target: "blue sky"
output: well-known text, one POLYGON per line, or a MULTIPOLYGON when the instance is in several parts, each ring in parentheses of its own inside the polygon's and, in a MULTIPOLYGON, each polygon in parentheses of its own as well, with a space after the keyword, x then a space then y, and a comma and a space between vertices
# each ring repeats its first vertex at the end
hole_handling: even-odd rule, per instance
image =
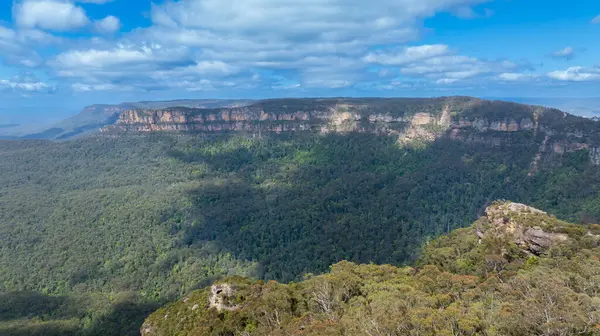
POLYGON ((600 0, 565 1, 519 0, 316 0, 210 0, 149 1, 137 0, 0 0, 0 122, 16 118, 63 118, 90 104, 145 100, 188 98, 247 98, 313 96, 420 96, 465 95, 489 97, 597 97, 600 77, 600 0))

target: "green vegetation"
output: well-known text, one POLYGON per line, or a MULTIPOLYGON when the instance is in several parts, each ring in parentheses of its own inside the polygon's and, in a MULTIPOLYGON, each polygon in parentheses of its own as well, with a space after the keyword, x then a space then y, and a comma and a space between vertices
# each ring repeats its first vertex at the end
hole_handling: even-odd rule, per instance
MULTIPOLYGON (((515 235, 495 233, 496 223, 488 216, 469 228, 458 229, 427 244, 417 267, 398 268, 388 265, 360 265, 344 261, 332 266, 329 273, 286 285, 271 281, 267 282, 233 278, 221 280, 211 287, 194 293, 157 311, 148 318, 141 329, 143 336, 163 335, 365 335, 519 335, 600 335, 600 236, 569 234, 565 241, 555 242, 539 255, 534 255, 515 246, 515 235), (491 230, 479 241, 476 232, 483 226, 491 230), (222 304, 210 306, 210 301, 222 304)), ((543 214, 507 213, 505 219, 525 227, 535 222, 544 223, 556 231, 570 225, 543 214)))
POLYGON ((470 224, 492 199, 510 199, 535 205, 566 220, 592 222, 600 218, 600 170, 588 164, 585 151, 551 159, 537 175, 528 178, 529 167, 541 140, 528 131, 510 134, 512 145, 493 146, 441 139, 427 146, 401 147, 394 138, 363 134, 331 135, 296 134, 255 138, 228 135, 216 136, 157 134, 145 136, 92 137, 60 143, 40 141, 1 141, 0 149, 0 290, 6 298, 23 301, 22 306, 40 307, 25 312, 12 310, 9 304, 0 308, 0 335, 40 334, 113 335, 138 334, 140 321, 157 306, 225 276, 238 275, 282 281, 300 280, 305 273, 319 274, 341 259, 361 263, 404 265, 416 261, 423 243, 444 233, 470 224))

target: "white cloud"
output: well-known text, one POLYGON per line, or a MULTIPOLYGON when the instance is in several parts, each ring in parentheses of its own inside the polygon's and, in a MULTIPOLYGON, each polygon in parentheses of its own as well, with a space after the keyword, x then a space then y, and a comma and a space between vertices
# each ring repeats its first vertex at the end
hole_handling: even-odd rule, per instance
POLYGON ((274 34, 292 39, 301 39, 310 35, 326 40, 337 40, 348 38, 350 31, 352 36, 372 37, 381 39, 386 37, 368 34, 378 30, 382 35, 393 34, 395 29, 412 25, 416 19, 433 15, 437 11, 480 2, 476 0, 381 0, 372 6, 364 6, 364 2, 357 0, 312 0, 302 1, 256 0, 239 1, 235 0, 184 0, 177 2, 167 2, 164 6, 153 6, 153 18, 161 18, 154 23, 161 25, 166 18, 184 27, 246 36, 247 37, 274 34))
POLYGON ((130 91, 134 89, 131 87, 127 87, 111 84, 91 84, 75 83, 71 85, 73 91, 81 92, 104 91, 113 91, 117 90, 122 91, 130 91))
POLYGON ((438 84, 451 84, 456 82, 460 79, 452 78, 441 78, 443 79, 439 79, 435 82, 438 84))
POLYGON ((70 2, 58 0, 26 0, 22 2, 16 3, 13 7, 13 15, 16 22, 20 27, 31 28, 38 28, 47 30, 62 31, 67 31, 80 28, 89 24, 90 22, 84 10, 70 2))
POLYGON ((593 19, 592 19, 591 23, 594 24, 600 24, 600 15, 597 16, 593 19))
POLYGON ((559 70, 548 73, 547 76, 553 79, 564 81, 573 81, 578 82, 589 81, 593 81, 600 80, 600 68, 586 68, 577 66, 575 67, 570 67, 565 70, 559 70))
POLYGON ((364 60, 369 63, 375 63, 385 65, 401 65, 438 56, 446 55, 450 53, 450 51, 447 45, 437 44, 439 45, 427 45, 408 47, 404 47, 402 50, 393 52, 371 52, 364 57, 364 60))
POLYGON ((0 86, 7 86, 13 89, 20 89, 29 92, 33 92, 42 91, 47 89, 50 87, 46 84, 41 82, 31 83, 18 83, 12 82, 5 80, 0 80, 0 86))
POLYGON ((507 73, 502 73, 497 76, 497 79, 503 81, 511 82, 518 81, 522 81, 537 78, 538 76, 534 74, 515 73, 513 72, 505 72, 507 73))
POLYGON ((113 50, 100 50, 92 49, 80 51, 78 50, 68 51, 57 56, 56 60, 58 65, 63 68, 69 68, 73 69, 80 68, 101 68, 106 66, 119 65, 130 63, 147 61, 153 57, 151 52, 140 50, 134 50, 123 48, 118 48, 113 50))
POLYGON ((338 79, 312 79, 304 82, 306 87, 315 88, 322 88, 331 89, 350 87, 353 83, 350 81, 338 79))
POLYGON ((447 79, 462 80, 491 72, 492 70, 490 65, 475 58, 466 56, 456 55, 448 55, 430 58, 410 64, 401 68, 400 72, 405 75, 418 77, 422 76, 433 79, 447 79))
POLYGON ((16 37, 16 33, 14 30, 4 27, 0 26, 0 39, 7 40, 12 40, 16 37))
POLYGON ((68 51, 59 55, 50 63, 56 71, 58 76, 74 79, 75 83, 71 85, 73 90, 82 92, 89 91, 132 90, 156 90, 170 88, 174 88, 190 90, 201 90, 223 86, 235 86, 236 84, 226 80, 228 76, 237 75, 240 69, 222 61, 212 60, 195 59, 190 49, 185 47, 169 48, 157 44, 123 45, 107 50, 101 50, 93 49, 68 51))
POLYGON ((390 51, 389 50, 372 52, 368 53, 363 59, 367 63, 377 64, 385 66, 399 66, 400 73, 407 76, 425 78, 433 81, 437 84, 452 84, 458 81, 490 75, 497 74, 501 77, 512 76, 508 74, 500 75, 501 74, 511 72, 521 69, 531 69, 530 65, 526 63, 518 63, 508 60, 489 61, 462 55, 458 55, 446 45, 424 45, 422 46, 406 47, 402 49, 390 51))
POLYGON ((60 43, 61 39, 37 29, 26 29, 14 30, 6 27, 0 26, 0 62, 3 57, 7 64, 24 66, 31 68, 41 65, 43 61, 39 54, 35 51, 34 44, 38 49, 50 45, 60 43))
POLYGON ((98 49, 71 50, 58 55, 51 63, 56 69, 71 71, 96 71, 111 70, 127 72, 133 66, 157 66, 180 65, 182 62, 189 61, 189 51, 186 47, 172 48, 165 48, 158 44, 148 44, 144 43, 139 45, 130 45, 120 44, 115 48, 106 50, 98 49))
MULTIPOLYGON (((366 7, 361 0, 309 0, 297 2, 285 0, 167 0, 163 3, 151 5, 152 26, 135 30, 121 39, 118 46, 110 45, 110 40, 99 39, 93 48, 80 48, 62 53, 49 63, 58 76, 69 78, 74 89, 79 91, 108 90, 114 87, 152 89, 163 87, 196 90, 262 85, 273 88, 280 81, 283 86, 300 84, 302 88, 345 88, 372 81, 381 81, 381 75, 392 74, 419 78, 430 83, 447 84, 489 74, 495 75, 505 72, 516 72, 521 65, 508 61, 488 61, 456 54, 446 45, 440 44, 400 47, 419 38, 423 19, 442 11, 467 13, 470 7, 486 0, 378 0, 376 5, 366 7), (258 82, 252 78, 258 72, 264 73, 258 82), (385 50, 373 50, 382 45, 387 46, 385 50), (400 67, 392 72, 387 67, 400 67)), ((116 32, 120 23, 116 18, 102 30, 98 26, 107 19, 96 22, 96 31, 116 32)))
POLYGON ((30 74, 26 73, 20 76, 16 76, 9 80, 5 79, 0 79, 0 90, 10 90, 20 92, 34 93, 35 92, 48 92, 53 90, 52 86, 47 84, 40 81, 34 76, 30 74))
POLYGON ((76 0, 77 2, 84 3, 101 4, 103 4, 114 1, 115 0, 76 0))
POLYGON ((100 32, 100 33, 109 34, 113 33, 119 30, 121 26, 120 20, 116 17, 112 16, 107 16, 105 18, 95 22, 95 26, 96 30, 100 32))
MULTIPOLYGON (((438 12, 452 9, 458 6, 466 7, 485 1, 479 0, 380 0, 374 6, 365 6, 360 0, 309 0, 300 2, 275 0, 181 0, 152 6, 151 17, 154 25, 148 29, 138 31, 139 39, 150 40, 166 45, 182 45, 194 48, 201 48, 204 59, 219 60, 240 67, 268 70, 283 70, 295 72, 295 76, 303 80, 303 86, 320 85, 340 87, 355 83, 361 76, 349 75, 349 72, 360 72, 364 65, 359 60, 372 46, 386 44, 399 45, 415 39, 419 36, 421 20, 438 12), (328 67, 330 71, 321 71, 322 67, 328 67), (341 77, 334 73, 344 73, 341 77)), ((404 50, 404 57, 425 57, 424 53, 443 53, 445 46, 439 45, 427 51, 425 46, 404 50)), ((373 58, 381 55, 373 54, 373 58)))
MULTIPOLYGON (((13 0, 14 28, 0 26, 0 62, 21 67, 36 67, 48 65, 50 74, 62 78, 75 92, 172 89, 195 91, 254 87, 303 90, 335 88, 433 88, 437 85, 451 91, 463 84, 472 86, 537 80, 586 81, 598 80, 599 69, 575 67, 535 76, 533 66, 524 61, 470 57, 472 52, 485 52, 485 48, 475 51, 465 50, 458 52, 446 44, 417 44, 423 30, 423 21, 439 12, 446 12, 464 18, 479 18, 492 15, 491 11, 474 5, 488 2, 484 0, 378 0, 367 6, 362 0, 164 0, 151 4, 150 18, 153 24, 111 37, 122 28, 119 18, 105 14, 90 18, 83 10, 94 6, 81 4, 103 4, 112 0, 13 0), (53 35, 47 31, 66 32, 82 28, 99 36, 88 39, 67 34, 53 35), (57 53, 55 46, 71 48, 57 53)), ((5 89, 33 90, 40 81, 24 83, 5 79, 1 86, 5 89)), ((568 47, 546 55, 568 59, 581 51, 568 47)), ((600 24, 600 16, 593 20, 600 24)))
POLYGON ((561 58, 569 60, 573 58, 574 56, 575 50, 571 47, 566 47, 563 49, 561 49, 553 52, 552 55, 553 57, 557 58, 561 58))

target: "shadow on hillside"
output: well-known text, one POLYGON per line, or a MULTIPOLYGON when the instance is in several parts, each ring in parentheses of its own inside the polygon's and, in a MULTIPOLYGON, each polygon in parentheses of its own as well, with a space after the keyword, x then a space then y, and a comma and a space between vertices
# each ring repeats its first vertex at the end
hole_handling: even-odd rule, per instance
POLYGON ((11 324, 6 326, 0 323, 0 335, 7 336, 63 336, 80 335, 79 327, 75 324, 63 323, 59 321, 49 321, 51 322, 37 323, 23 323, 11 324))
MULTIPOLYGON (((107 313, 99 315, 90 315, 89 311, 94 304, 93 299, 84 297, 49 296, 35 292, 12 292, 8 293, 0 293, 0 336, 48 336, 59 335, 63 336, 74 335, 96 336, 119 335, 139 335, 139 331, 144 320, 149 314, 157 309, 163 303, 143 301, 138 297, 126 297, 109 308, 107 313)), ((97 311, 92 314, 99 314, 97 311)))
POLYGON ((9 293, 0 293, 0 321, 28 318, 32 318, 36 317, 44 319, 59 319, 73 316, 81 307, 73 303, 68 297, 62 296, 49 296, 35 292, 11 292, 9 293))
POLYGON ((455 228, 470 225, 484 205, 496 199, 529 200, 534 192, 527 177, 531 161, 539 146, 533 139, 508 138, 522 135, 507 135, 506 145, 458 141, 443 138, 418 148, 401 148, 393 137, 351 133, 297 138, 272 136, 253 140, 251 145, 230 135, 197 144, 196 150, 179 151, 171 148, 169 156, 188 163, 209 166, 211 171, 201 177, 200 187, 189 194, 197 216, 204 219, 202 227, 186 228, 186 245, 196 241, 214 241, 240 259, 260 261, 263 278, 287 281, 299 279, 305 273, 326 271, 330 265, 341 260, 360 262, 402 264, 415 260, 421 247, 425 241, 455 228))
POLYGON ((150 302, 140 302, 126 301, 115 304, 111 309, 109 313, 102 316, 95 320, 90 328, 84 331, 84 336, 104 336, 108 335, 131 336, 138 336, 142 325, 147 316, 159 308, 164 303, 150 302))
POLYGON ((64 296, 49 296, 35 292, 11 292, 9 293, 0 293, 0 335, 33 335, 37 336, 56 335, 74 335, 78 334, 78 325, 79 313, 82 307, 75 302, 64 296))

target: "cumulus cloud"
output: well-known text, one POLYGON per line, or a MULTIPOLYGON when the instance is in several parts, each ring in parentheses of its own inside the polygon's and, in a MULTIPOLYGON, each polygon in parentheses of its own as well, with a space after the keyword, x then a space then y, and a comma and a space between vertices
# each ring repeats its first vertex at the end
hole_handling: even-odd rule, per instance
MULTIPOLYGON (((163 5, 153 5, 151 15, 154 26, 143 32, 144 38, 159 41, 163 44, 177 44, 202 49, 205 57, 243 66, 275 70, 296 71, 304 86, 344 87, 363 77, 349 74, 365 66, 359 60, 371 46, 385 44, 401 44, 415 39, 419 36, 420 20, 441 11, 460 6, 467 6, 483 2, 478 0, 425 0, 417 2, 410 0, 381 0, 374 6, 362 6, 359 0, 314 0, 298 2, 271 0, 249 0, 242 3, 232 0, 185 0, 176 2, 170 1, 163 5)), ((406 57, 418 57, 418 52, 427 53, 427 50, 406 50, 406 57)))
POLYGON ((123 91, 129 91, 133 90, 133 87, 120 85, 110 84, 91 84, 75 83, 71 85, 73 91, 81 92, 104 91, 112 91, 116 90, 123 91))
POLYGON ((9 64, 14 65, 18 65, 31 68, 36 67, 42 64, 43 60, 39 54, 35 50, 31 45, 35 45, 38 49, 55 44, 60 43, 61 39, 37 29, 26 29, 14 30, 0 25, 0 60, 4 59, 9 64))
POLYGON ((425 45, 421 46, 406 47, 399 50, 370 52, 363 59, 365 62, 387 66, 398 66, 401 74, 412 77, 432 79, 436 84, 451 84, 464 80, 491 74, 499 74, 511 71, 520 70, 530 67, 528 64, 520 64, 508 60, 492 61, 482 60, 477 58, 457 54, 446 45, 425 45))
POLYGON ((156 44, 126 45, 120 44, 115 48, 107 50, 88 49, 82 50, 72 50, 59 54, 51 63, 58 71, 60 76, 75 77, 85 77, 89 75, 98 75, 102 73, 106 75, 111 75, 111 72, 118 73, 118 72, 127 73, 140 70, 153 70, 176 67, 184 65, 188 65, 193 62, 189 57, 189 53, 188 49, 184 47, 176 48, 164 48, 160 45, 156 44))
POLYGON ((54 87, 38 80, 36 77, 29 73, 26 73, 19 76, 16 76, 10 79, 0 79, 0 90, 11 90, 17 92, 29 93, 40 92, 49 92, 55 89, 54 87))
POLYGON ((458 81, 460 79, 456 78, 442 78, 437 80, 436 79, 436 84, 452 84, 458 81))
POLYGON ((574 67, 570 67, 565 70, 559 70, 548 73, 547 76, 553 79, 563 81, 583 82, 588 81, 595 81, 600 80, 600 68, 596 67, 592 68, 586 68, 579 66, 574 67))
POLYGON ((517 73, 511 72, 505 72, 507 73, 502 73, 497 76, 497 80, 498 79, 502 81, 512 82, 517 81, 523 81, 538 78, 538 76, 534 74, 517 73))
POLYGON ((123 90, 156 90, 174 88, 196 90, 200 88, 217 87, 221 85, 236 85, 225 81, 227 77, 237 75, 241 69, 221 61, 211 60, 195 59, 194 53, 188 47, 167 47, 157 44, 122 44, 112 49, 101 50, 97 49, 73 50, 62 53, 50 62, 59 77, 69 78, 75 81, 71 88, 77 91, 108 91, 116 89, 123 90), (211 86, 207 84, 210 78, 211 86))
POLYGON ((550 55, 555 58, 559 58, 567 60, 572 60, 575 55, 575 50, 571 47, 564 47, 566 48, 555 51, 550 55))
MULTIPOLYGON (((288 81, 296 81, 304 87, 325 88, 341 88, 378 77, 377 73, 365 71, 368 64, 361 60, 372 46, 385 44, 398 45, 417 39, 424 19, 442 11, 450 11, 459 7, 467 8, 485 0, 379 0, 376 6, 364 6, 359 0, 311 0, 299 2, 275 0, 188 0, 168 1, 161 4, 152 4, 151 13, 152 27, 138 29, 121 40, 121 46, 108 46, 103 43, 93 48, 67 51, 59 55, 50 63, 58 76, 71 78, 79 91, 107 89, 114 85, 128 85, 146 87, 179 87, 191 89, 258 85, 252 77, 257 71, 283 74, 288 81)), ((383 59, 386 55, 374 53, 369 57, 378 58, 380 62, 399 62, 402 57, 406 62, 446 54, 448 48, 444 44, 396 49, 396 55, 390 55, 388 60, 383 59)), ((109 32, 118 30, 115 20, 100 30, 96 22, 96 30, 109 32)), ((259 81, 268 87, 272 87, 277 80, 267 75, 259 81)))
POLYGON ((80 28, 89 24, 90 21, 85 12, 81 7, 77 6, 70 2, 58 0, 26 0, 13 5, 13 15, 16 22, 20 27, 31 28, 38 28, 47 30, 62 31, 67 31, 80 28))
POLYGON ((312 0, 299 2, 271 0, 250 0, 242 2, 234 0, 186 0, 177 2, 168 2, 163 6, 153 6, 153 17, 158 25, 175 23, 183 27, 243 36, 247 38, 254 36, 258 38, 274 34, 289 40, 305 40, 312 37, 324 40, 337 41, 358 37, 373 37, 383 39, 397 36, 397 31, 412 24, 418 18, 432 15, 437 11, 459 5, 481 2, 469 0, 425 0, 417 2, 412 0, 381 0, 374 6, 358 6, 364 4, 357 0, 312 0), (375 31, 381 32, 382 36, 377 37, 371 33, 375 31))
MULTIPOLYGON (((533 74, 533 65, 523 61, 471 57, 469 51, 458 51, 445 44, 416 44, 422 34, 423 20, 440 12, 446 12, 462 18, 475 18, 493 15, 491 11, 475 6, 487 0, 378 0, 368 7, 360 0, 311 0, 301 1, 279 0, 166 0, 151 4, 150 18, 153 25, 110 37, 121 29, 121 20, 113 16, 89 18, 81 3, 103 4, 111 0, 14 0, 13 12, 15 28, 0 27, 0 62, 28 67, 48 66, 51 74, 65 80, 65 86, 79 92, 106 91, 164 90, 169 89, 196 91, 251 88, 282 90, 333 89, 404 89, 441 88, 447 90, 496 82, 501 83, 554 79, 564 81, 589 81, 597 79, 599 69, 577 67, 556 71, 540 76, 533 74), (82 28, 99 35, 87 40, 79 38, 68 41, 69 34, 59 34, 65 41, 50 34, 57 32, 66 32, 82 28), (70 48, 58 53, 38 47, 50 43, 59 43, 70 48), (50 55, 46 61, 39 55, 50 55)), ((4 79, 3 88, 26 90, 43 81, 32 82, 4 79)), ((547 55, 570 60, 579 50, 568 47, 547 55)))
POLYGON ((115 32, 119 30, 121 26, 120 20, 116 17, 112 16, 108 16, 103 19, 96 21, 94 25, 97 31, 104 34, 110 34, 115 32))
POLYGON ((30 83, 26 83, 14 82, 7 80, 0 80, 0 87, 7 87, 13 89, 21 90, 29 92, 37 92, 46 90, 50 87, 46 84, 41 82, 30 83))
POLYGON ((437 44, 439 45, 426 45, 409 47, 405 47, 398 51, 392 52, 385 52, 381 51, 368 53, 364 58, 365 61, 369 63, 375 63, 385 65, 400 65, 431 58, 438 56, 446 55, 450 53, 449 47, 446 45, 437 44))

